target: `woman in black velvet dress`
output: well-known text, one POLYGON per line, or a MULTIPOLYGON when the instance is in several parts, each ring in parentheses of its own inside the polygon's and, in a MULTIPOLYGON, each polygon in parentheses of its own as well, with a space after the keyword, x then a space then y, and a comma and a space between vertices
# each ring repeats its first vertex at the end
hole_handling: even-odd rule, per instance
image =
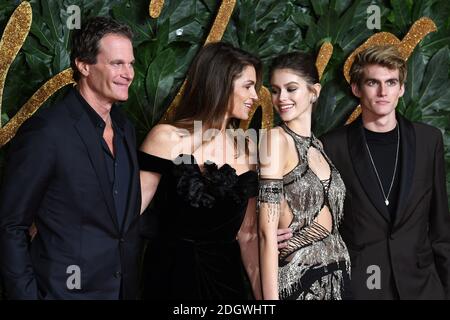
POLYGON ((240 132, 232 129, 235 121, 248 119, 251 106, 257 99, 256 89, 261 80, 261 62, 253 55, 224 43, 219 42, 206 45, 200 50, 188 73, 183 94, 169 124, 158 124, 150 131, 141 148, 140 157, 143 211, 152 200, 150 208, 144 212, 144 235, 150 239, 145 255, 143 271, 145 299, 243 299, 251 297, 260 298, 260 292, 256 216, 257 174, 255 170, 256 158, 255 145, 240 132), (247 274, 250 286, 244 281, 247 274))

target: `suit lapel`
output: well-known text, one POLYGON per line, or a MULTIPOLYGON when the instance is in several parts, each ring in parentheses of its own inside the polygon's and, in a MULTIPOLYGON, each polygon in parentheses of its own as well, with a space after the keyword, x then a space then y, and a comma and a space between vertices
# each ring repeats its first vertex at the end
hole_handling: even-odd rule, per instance
POLYGON ((416 140, 414 128, 411 122, 407 120, 397 113, 397 119, 400 127, 401 143, 401 153, 400 170, 399 197, 396 212, 396 217, 394 226, 398 225, 405 213, 405 210, 408 198, 412 185, 414 175, 416 147, 416 140))
POLYGON ((366 146, 365 134, 364 131, 361 117, 360 117, 349 126, 348 131, 348 138, 349 151, 354 168, 362 187, 370 201, 381 215, 389 222, 391 220, 389 212, 384 203, 384 199, 381 192, 380 187, 371 162, 366 146))
POLYGON ((103 152, 101 144, 99 140, 94 138, 97 134, 93 125, 87 114, 83 110, 78 99, 72 91, 69 97, 69 106, 71 115, 75 118, 75 122, 74 126, 78 133, 86 148, 93 167, 98 179, 109 213, 117 229, 119 229, 118 221, 113 200, 105 162, 103 156, 103 152))
MULTIPOLYGON (((132 134, 130 126, 126 126, 125 129, 125 141, 126 147, 130 156, 132 167, 132 172, 130 185, 130 189, 128 195, 128 202, 123 231, 124 231, 125 233, 133 219, 136 215, 136 203, 138 203, 137 198, 140 194, 140 190, 137 189, 140 185, 139 178, 139 170, 135 141, 133 134, 132 134)), ((137 209, 140 210, 140 208, 137 209)))

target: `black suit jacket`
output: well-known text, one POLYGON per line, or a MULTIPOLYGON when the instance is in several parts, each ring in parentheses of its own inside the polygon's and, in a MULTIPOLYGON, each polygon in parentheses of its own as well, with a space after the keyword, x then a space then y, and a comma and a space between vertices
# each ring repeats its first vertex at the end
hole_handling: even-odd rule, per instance
POLYGON ((443 140, 440 130, 424 124, 411 122, 397 114, 401 138, 400 187, 398 205, 395 220, 391 221, 365 146, 365 136, 361 118, 322 137, 325 151, 338 169, 345 183, 347 191, 344 207, 344 217, 340 230, 343 238, 348 247, 352 265, 352 286, 353 294, 356 299, 392 299, 398 297, 402 299, 437 299, 450 298, 450 217, 447 198, 444 163, 443 140), (378 273, 372 266, 379 267, 381 289, 369 289, 375 282, 372 276, 378 273))
POLYGON ((124 299, 136 299, 138 291, 138 269, 141 247, 138 226, 140 206, 140 188, 134 130, 133 126, 114 106, 111 112, 124 131, 126 143, 132 162, 132 176, 127 211, 123 227, 119 226, 100 141, 93 124, 72 88, 64 99, 52 107, 37 113, 22 125, 11 145, 0 201, 0 264, 7 297, 13 299, 118 299, 122 280, 122 294, 124 299), (79 268, 80 288, 69 289, 67 283, 76 283, 71 275, 76 276, 73 268, 79 268), (28 229, 33 222, 37 224, 38 234, 29 245, 28 229))

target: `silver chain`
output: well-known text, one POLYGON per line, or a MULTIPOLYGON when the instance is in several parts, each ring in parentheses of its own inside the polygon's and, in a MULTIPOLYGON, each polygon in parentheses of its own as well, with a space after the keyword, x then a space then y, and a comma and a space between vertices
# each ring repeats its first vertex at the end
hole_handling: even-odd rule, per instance
POLYGON ((382 192, 384 197, 386 206, 390 205, 389 204, 389 200, 388 199, 392 189, 395 178, 397 167, 399 150, 400 135, 399 126, 397 123, 397 134, 398 132, 397 147, 395 161, 394 170, 391 182, 387 196, 386 195, 384 191, 383 186, 376 167, 373 160, 367 141, 365 143, 371 162, 375 172, 382 192))

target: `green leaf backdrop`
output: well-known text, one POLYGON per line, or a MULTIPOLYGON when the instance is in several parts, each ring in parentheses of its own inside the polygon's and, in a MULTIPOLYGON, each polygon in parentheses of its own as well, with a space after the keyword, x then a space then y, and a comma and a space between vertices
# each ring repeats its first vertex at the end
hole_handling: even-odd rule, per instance
MULTIPOLYGON (((357 103, 351 92, 342 72, 345 59, 372 34, 381 31, 391 32, 400 39, 404 37, 411 25, 422 16, 428 16, 436 23, 438 31, 427 35, 415 49, 408 61, 408 78, 406 92, 397 109, 409 119, 429 123, 441 129, 444 135, 447 178, 447 188, 450 189, 450 1, 446 0, 292 0, 238 0, 231 19, 224 35, 223 40, 259 55, 266 66, 278 53, 300 50, 316 53, 323 41, 330 41, 334 47, 334 52, 322 78, 323 88, 320 101, 314 117, 314 131, 318 136, 335 127, 343 125, 357 103), (381 30, 371 30, 366 27, 368 5, 379 5, 381 12, 381 30)), ((82 21, 91 16, 111 16, 130 25, 135 33, 135 78, 132 85, 129 99, 124 105, 124 109, 135 124, 139 142, 159 120, 178 91, 184 79, 188 66, 208 34, 221 1, 207 0, 166 0, 160 18, 150 19, 148 12, 149 0, 122 1, 118 0, 31 0, 33 20, 29 36, 9 70, 4 91, 2 117, 4 123, 14 115, 18 110, 44 82, 69 66, 69 51, 71 32, 66 26, 68 5, 79 5, 82 21)), ((3 30, 10 16, 20 1, 0 1, 0 30, 3 30)), ((0 148, 0 175, 4 164, 4 155, 8 147, 0 148)), ((44 107, 61 97, 67 89, 62 89, 51 98, 44 107)), ((251 126, 257 127, 262 114, 257 112, 251 126)), ((263 83, 268 86, 266 72, 263 83)))
MULTIPOLYGON (((345 59, 363 42, 375 32, 388 31, 402 39, 412 24, 422 16, 428 16, 437 24, 438 31, 430 34, 422 40, 408 60, 408 78, 406 92, 397 109, 409 119, 428 123, 440 128, 444 135, 446 155, 447 185, 450 191, 450 50, 450 1, 442 0, 412 1, 396 0, 385 1, 356 0, 238 0, 231 19, 222 39, 258 55, 266 66, 276 54, 293 50, 302 50, 315 53, 324 41, 332 41, 334 52, 322 78, 323 89, 318 107, 314 115, 314 131, 318 135, 343 124, 357 103, 344 79, 342 71, 345 59), (381 10, 381 30, 369 30, 366 25, 368 5, 377 4, 381 10)), ((124 104, 124 108, 136 126, 139 142, 159 120, 183 82, 187 68, 207 36, 221 1, 210 0, 167 0, 160 16, 155 20, 148 15, 149 0, 126 1, 120 0, 30 0, 33 10, 33 21, 29 36, 9 70, 4 91, 2 117, 3 123, 7 122, 44 82, 69 66, 69 56, 71 31, 66 27, 67 7, 77 5, 81 10, 81 21, 91 16, 108 15, 129 24, 135 33, 136 76, 132 85, 129 100, 124 104)), ((0 30, 3 30, 11 14, 20 2, 1 0, 0 5, 0 30)), ((66 89, 61 89, 43 107, 61 98, 66 89)), ((0 174, 4 164, 4 155, 8 148, 7 144, 0 151, 0 174)), ((261 116, 257 111, 252 126, 257 127, 261 116)), ((265 74, 265 86, 269 85, 265 74)))
MULTIPOLYGON (((408 77, 406 92, 397 109, 409 119, 429 123, 441 129, 444 135, 447 176, 447 189, 450 190, 450 17, 450 1, 444 0, 415 1, 411 0, 355 0, 238 0, 231 19, 223 36, 223 40, 259 55, 266 66, 278 53, 294 50, 301 50, 316 53, 323 41, 330 41, 334 47, 333 55, 322 78, 323 89, 317 110, 314 115, 314 132, 319 135, 343 124, 358 102, 351 93, 342 71, 345 59, 361 44, 375 32, 387 31, 402 39, 415 21, 424 16, 430 17, 437 25, 438 31, 427 35, 415 49, 408 61, 408 77), (371 5, 378 5, 381 12, 381 30, 371 30, 365 25, 368 17, 367 8, 371 5)), ((156 19, 150 18, 148 11, 150 0, 125 1, 121 0, 31 0, 33 20, 29 36, 9 70, 4 91, 2 116, 2 123, 6 123, 43 83, 70 65, 69 56, 71 31, 65 26, 68 17, 67 8, 72 4, 80 7, 82 21, 91 16, 111 16, 130 25, 135 33, 136 76, 131 87, 130 97, 123 107, 135 125, 139 142, 162 116, 183 82, 187 68, 208 34, 221 1, 207 0, 166 0, 160 16, 156 19)), ((3 30, 10 16, 20 1, 0 0, 0 30, 3 30)), ((0 149, 0 177, 4 164, 4 156, 8 149, 7 145, 0 149)), ((61 97, 67 89, 62 89, 50 98, 43 108, 61 97)), ((258 127, 261 115, 258 110, 252 122, 252 127, 258 127)), ((267 72, 263 81, 268 87, 267 72)))
MULTIPOLYGON (((260 56, 266 66, 276 54, 293 50, 303 50, 315 53, 324 41, 332 41, 334 52, 322 78, 323 89, 319 105, 314 116, 314 131, 318 135, 343 124, 357 103, 343 77, 343 63, 352 51, 375 32, 384 31, 390 32, 402 39, 414 21, 423 16, 428 16, 437 24, 438 31, 430 34, 417 46, 408 61, 408 78, 406 92, 398 107, 399 111, 411 120, 422 121, 439 127, 443 131, 446 149, 447 183, 450 188, 450 89, 449 63, 450 59, 450 2, 445 0, 409 1, 392 0, 388 1, 278 0, 238 0, 223 40, 250 51, 260 56), (366 27, 368 5, 377 4, 381 10, 381 30, 371 30, 366 27)), ((2 120, 6 122, 44 82, 69 66, 69 47, 71 32, 66 26, 69 5, 79 5, 82 20, 90 16, 109 15, 130 25, 135 34, 136 75, 132 86, 129 100, 124 104, 124 108, 134 123, 140 140, 162 116, 180 87, 189 64, 207 36, 221 1, 202 0, 167 0, 159 18, 153 19, 148 16, 149 0, 128 1, 112 0, 32 0, 33 21, 29 36, 9 71, 4 92, 2 120)), ((0 30, 3 30, 11 14, 21 1, 5 1, 0 6, 0 30)), ((52 97, 44 107, 61 97, 66 90, 62 89, 52 97)), ((8 146, 0 149, 0 171, 3 166, 3 158, 8 146)), ((257 112, 252 125, 257 126, 261 115, 257 112)), ((264 83, 267 87, 267 73, 264 83)))

